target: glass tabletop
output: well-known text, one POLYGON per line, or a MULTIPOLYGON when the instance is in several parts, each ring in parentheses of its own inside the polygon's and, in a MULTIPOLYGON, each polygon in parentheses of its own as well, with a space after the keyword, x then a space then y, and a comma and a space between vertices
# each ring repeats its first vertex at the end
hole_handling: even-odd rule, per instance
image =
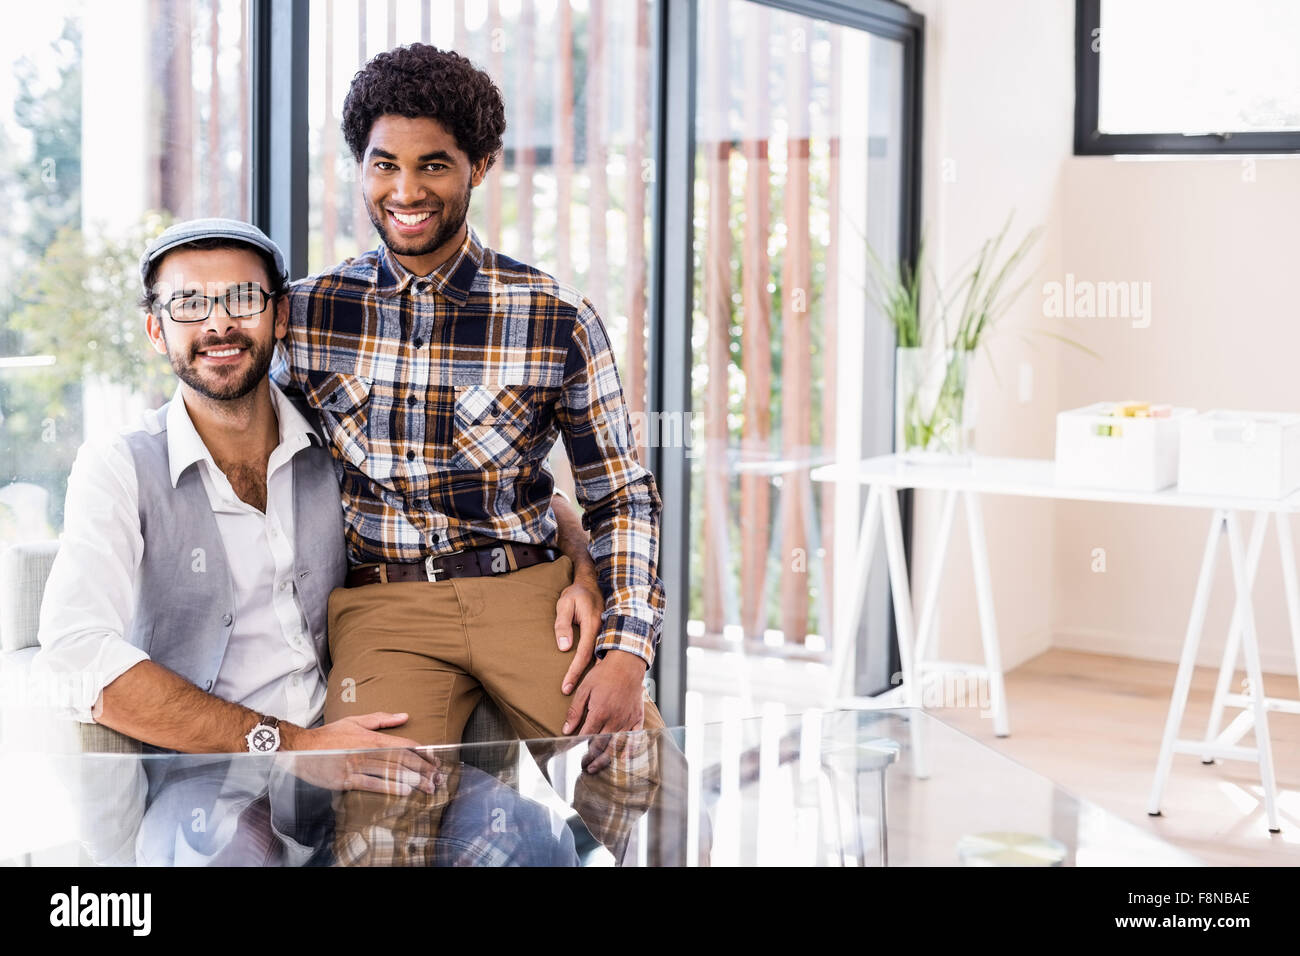
POLYGON ((13 785, 0 794, 0 862, 12 865, 271 865, 278 866, 607 865, 1012 865, 1200 865, 1197 859, 1082 799, 917 709, 808 712, 611 735, 392 750, 225 755, 46 753, 1 753, 13 785))

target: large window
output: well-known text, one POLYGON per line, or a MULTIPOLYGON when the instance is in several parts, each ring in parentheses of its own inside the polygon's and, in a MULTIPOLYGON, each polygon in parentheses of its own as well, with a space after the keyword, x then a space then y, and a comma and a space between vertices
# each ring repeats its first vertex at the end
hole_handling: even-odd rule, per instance
MULTIPOLYGON (((819 464, 889 452, 891 446, 892 344, 885 319, 871 312, 865 285, 869 252, 894 263, 908 240, 911 207, 906 195, 911 154, 905 130, 907 73, 903 41, 742 0, 702 4, 699 23, 696 116, 692 402, 697 443, 692 452, 690 640, 702 665, 717 651, 827 661, 833 629, 835 574, 852 542, 859 512, 853 489, 812 482, 809 471, 819 464)), ((877 593, 868 606, 873 635, 883 650, 889 631, 885 597, 877 593)))
POLYGON ((1300 4, 1286 0, 1077 0, 1076 59, 1076 152, 1083 154, 1177 152, 1300 152, 1300 4))
POLYGON ((52 0, 23 7, 21 27, 0 32, 0 186, 6 208, 0 250, 0 544, 54 537, 61 528, 66 477, 83 438, 111 431, 170 396, 173 378, 168 363, 149 348, 138 308, 138 258, 145 244, 170 219, 213 214, 247 218, 249 209, 249 20, 246 0, 117 0, 112 3, 52 0))

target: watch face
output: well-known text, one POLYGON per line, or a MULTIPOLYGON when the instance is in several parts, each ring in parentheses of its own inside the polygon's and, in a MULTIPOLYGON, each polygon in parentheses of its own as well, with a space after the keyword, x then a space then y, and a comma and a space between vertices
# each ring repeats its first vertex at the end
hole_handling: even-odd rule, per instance
POLYGON ((250 752, 273 752, 279 748, 279 730, 266 724, 259 724, 248 734, 248 740, 250 752))

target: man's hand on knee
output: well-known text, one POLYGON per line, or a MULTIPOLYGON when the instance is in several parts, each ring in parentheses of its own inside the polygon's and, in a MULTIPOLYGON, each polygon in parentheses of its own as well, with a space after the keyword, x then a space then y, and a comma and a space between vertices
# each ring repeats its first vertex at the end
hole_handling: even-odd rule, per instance
MULTIPOLYGON (((644 716, 643 685, 646 668, 644 660, 631 652, 610 650, 602 660, 597 661, 579 685, 567 714, 562 732, 583 735, 608 734, 642 729, 644 716)), ((583 767, 592 774, 610 764, 606 746, 594 746, 583 767)))
POLYGON ((575 575, 574 582, 561 592, 557 605, 555 627, 557 646, 562 653, 573 646, 573 632, 576 624, 579 632, 579 640, 570 665, 562 681, 562 694, 571 694, 593 657, 595 642, 602 623, 603 600, 594 579, 588 580, 584 577, 575 575))
POLYGON ((407 721, 408 714, 374 713, 342 718, 317 728, 304 728, 284 724, 284 750, 289 751, 378 751, 373 753, 309 754, 295 755, 291 770, 300 778, 323 788, 334 790, 365 790, 393 795, 406 795, 417 789, 431 794, 445 779, 437 759, 430 754, 407 748, 417 748, 422 746, 412 739, 377 732, 383 728, 399 726, 407 721))

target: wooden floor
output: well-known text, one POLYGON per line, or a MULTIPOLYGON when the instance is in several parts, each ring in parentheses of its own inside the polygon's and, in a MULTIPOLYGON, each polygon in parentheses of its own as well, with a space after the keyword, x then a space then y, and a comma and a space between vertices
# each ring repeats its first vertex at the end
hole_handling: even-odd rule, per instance
MULTIPOLYGON (((1162 804, 1163 817, 1148 817, 1146 807, 1177 665, 1054 649, 1006 674, 1011 736, 995 738, 990 719, 982 718, 977 707, 932 710, 935 716, 1080 796, 1156 834, 1212 865, 1253 866, 1300 865, 1300 715, 1270 714, 1282 833, 1268 833, 1257 766, 1243 761, 1219 761, 1207 767, 1195 756, 1176 755, 1162 804)), ((1182 737, 1198 737, 1205 732, 1216 672, 1200 667, 1194 677, 1182 737)), ((1294 676, 1265 675, 1266 692, 1277 697, 1297 697, 1297 683, 1294 676)), ((1253 733, 1240 742, 1251 746, 1253 733)))

